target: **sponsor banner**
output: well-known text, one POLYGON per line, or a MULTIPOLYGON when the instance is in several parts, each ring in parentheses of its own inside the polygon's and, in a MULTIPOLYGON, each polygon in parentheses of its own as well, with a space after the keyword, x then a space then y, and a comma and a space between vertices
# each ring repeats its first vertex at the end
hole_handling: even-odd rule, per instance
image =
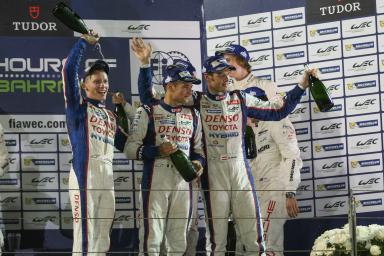
MULTIPOLYGON (((382 53, 384 52, 384 34, 379 34, 378 36, 377 34, 378 42, 378 50, 381 54, 382 53)), ((383 22, 384 24, 384 19, 383 22)))
POLYGON ((289 66, 285 67, 275 68, 276 82, 276 84, 281 85, 293 84, 297 84, 299 80, 302 76, 304 73, 304 66, 302 65, 296 65, 292 66, 289 66))
POLYGON ((55 134, 21 134, 21 152, 57 152, 57 135, 55 134))
POLYGON ((370 95, 365 95, 353 97, 347 97, 346 100, 346 111, 347 115, 367 114, 370 113, 379 112, 380 110, 380 106, 379 95, 377 94, 374 94, 370 95))
POLYGON ((364 76, 349 78, 345 78, 345 90, 346 96, 351 96, 355 95, 364 94, 377 93, 379 90, 379 85, 377 73, 376 75, 372 75, 364 76))
POLYGON ((320 23, 334 20, 351 19, 349 18, 361 17, 375 14, 375 0, 354 0, 340 1, 328 0, 316 1, 306 0, 306 12, 311 14, 307 16, 307 23, 320 23))
POLYGON ((382 0, 376 0, 376 9, 377 13, 384 13, 384 1, 382 0))
POLYGON ((325 198, 321 199, 317 199, 315 200, 316 210, 316 215, 317 217, 328 216, 343 215, 347 214, 348 210, 348 198, 347 196, 343 196, 341 197, 325 198))
POLYGON ((0 228, 6 230, 20 230, 21 228, 22 223, 21 212, 17 211, 14 212, 10 212, 0 211, 0 228))
POLYGON ((383 33, 384 31, 384 15, 378 15, 377 18, 377 27, 378 33, 383 33))
POLYGON ((266 30, 270 30, 272 26, 271 16, 271 12, 263 12, 265 13, 251 14, 252 15, 239 16, 239 27, 240 33, 246 33, 250 32, 266 30))
POLYGON ((332 157, 336 155, 341 156, 346 155, 346 140, 345 136, 340 138, 336 138, 320 140, 314 140, 313 143, 313 154, 314 158, 332 157))
POLYGON ((250 59, 248 62, 252 67, 252 69, 262 69, 269 68, 273 67, 273 51, 271 50, 265 50, 263 51, 251 52, 249 53, 250 57, 250 59))
POLYGON ((384 54, 379 54, 379 66, 380 72, 384 72, 384 54))
MULTIPOLYGON (((296 86, 298 85, 296 84, 292 85, 284 86, 279 86, 278 84, 278 93, 285 93, 292 89, 296 86)), ((305 102, 309 101, 309 95, 308 91, 310 90, 305 90, 301 99, 300 102, 305 102)))
POLYGON ((380 153, 376 153, 372 154, 362 154, 358 155, 348 156, 349 166, 349 173, 352 174, 360 174, 364 173, 382 171, 382 154, 380 153))
POLYGON ((318 75, 321 80, 333 79, 338 78, 343 76, 343 67, 342 60, 335 60, 331 61, 323 62, 312 63, 311 66, 318 69, 318 75))
POLYGON ((356 198, 356 212, 359 213, 368 212, 383 211, 384 209, 383 203, 384 199, 384 195, 381 191, 381 193, 374 193, 368 194, 356 195, 355 200, 356 198))
POLYGON ((104 37, 108 37, 131 38, 133 37, 150 38, 200 38, 200 28, 199 21, 156 21, 144 20, 140 21, 128 20, 95 20, 85 19, 84 21, 88 27, 93 29, 104 37))
POLYGON ((215 52, 231 45, 232 44, 239 44, 239 40, 238 36, 229 36, 231 37, 227 37, 212 39, 208 39, 207 42, 207 56, 211 56, 215 55, 215 52))
POLYGON ((280 28, 294 26, 303 25, 305 22, 305 11, 304 7, 300 7, 298 8, 294 8, 282 10, 274 11, 272 13, 273 24, 273 28, 280 28))
POLYGON ((113 164, 113 171, 127 171, 132 170, 132 161, 127 159, 124 153, 114 153, 113 164))
POLYGON ((301 181, 297 189, 296 199, 306 199, 313 198, 313 181, 311 180, 305 180, 301 181))
POLYGON ((338 59, 342 57, 342 52, 341 43, 338 39, 338 41, 322 42, 323 43, 309 44, 308 47, 308 53, 309 61, 312 62, 322 61, 332 59, 338 59))
POLYGON ((294 123, 294 126, 296 134, 297 140, 300 141, 306 140, 310 140, 311 136, 311 124, 308 122, 301 122, 299 123, 294 123))
POLYGON ((52 132, 66 132, 66 123, 64 115, 0 115, 0 121, 6 133, 7 132, 13 132, 34 133, 39 132, 37 133, 52 132))
POLYGON ((325 122, 323 121, 325 120, 316 121, 312 121, 312 137, 313 139, 317 139, 333 137, 344 136, 345 134, 345 119, 343 118, 338 118, 336 119, 330 119, 325 122))
POLYGON ((310 160, 306 161, 303 161, 303 166, 300 171, 301 176, 301 180, 310 179, 313 177, 312 172, 313 174, 312 167, 312 161, 310 160))
POLYGON ((383 173, 381 172, 379 173, 368 174, 360 175, 353 175, 349 176, 350 188, 352 189, 354 194, 361 193, 375 192, 382 191, 383 189, 383 173))
POLYGON ((70 211, 61 211, 61 229, 73 229, 73 221, 72 212, 70 211))
POLYGON ((348 164, 347 157, 339 157, 335 158, 330 158, 318 160, 314 160, 314 175, 316 178, 329 177, 334 176, 347 175, 347 168, 348 164))
POLYGON ((59 151, 62 152, 72 152, 70 141, 68 135, 69 134, 58 134, 59 138, 58 145, 59 143, 59 151))
POLYGON ((66 191, 68 190, 69 182, 69 173, 66 173, 60 172, 60 191, 66 191))
POLYGON ((303 141, 305 142, 300 142, 298 143, 300 151, 300 155, 301 159, 305 160, 307 159, 311 159, 312 157, 311 146, 311 142, 309 141, 303 141))
POLYGON ((116 191, 115 194, 115 199, 116 209, 132 209, 133 207, 133 192, 129 192, 123 191, 125 192, 120 191, 116 191))
POLYGON ((60 163, 59 167, 59 171, 61 172, 65 171, 64 172, 70 171, 72 164, 72 153, 59 153, 59 163, 60 163))
POLYGON ((117 172, 115 173, 114 174, 114 188, 116 191, 123 190, 131 190, 133 186, 132 181, 132 172, 117 172))
POLYGON ((309 121, 309 103, 299 103, 293 111, 289 114, 289 118, 292 122, 305 121, 309 121))
POLYGON ((9 156, 9 172, 20 172, 20 155, 17 153, 10 153, 9 156))
POLYGON ((144 165, 142 161, 136 160, 133 161, 134 170, 137 171, 142 171, 143 169, 143 165, 144 165))
POLYGON ((376 29, 375 16, 369 16, 371 17, 366 17, 355 19, 342 20, 342 30, 343 38, 355 37, 369 35, 374 34, 376 33, 376 29))
POLYGON ((301 26, 299 27, 295 27, 291 28, 274 30, 273 33, 274 47, 285 47, 293 45, 298 45, 305 44, 306 42, 306 31, 305 26, 301 26))
POLYGON ((240 35, 240 44, 244 47, 249 51, 253 51, 257 50, 268 49, 272 48, 272 32, 270 31, 264 31, 266 32, 261 32, 248 34, 240 35))
POLYGON ((7 148, 8 152, 19 152, 19 146, 20 142, 19 139, 19 135, 17 134, 10 134, 4 133, 5 144, 7 148))
POLYGON ((326 112, 321 112, 315 102, 311 102, 311 116, 313 120, 327 118, 331 118, 340 117, 344 116, 344 99, 342 98, 338 98, 340 99, 333 99, 334 105, 331 109, 326 112))
POLYGON ((298 203, 299 213, 297 217, 298 219, 303 218, 313 218, 314 216, 314 201, 312 200, 299 200, 298 203))
POLYGON ((35 210, 39 211, 46 210, 55 210, 59 209, 59 193, 57 192, 51 192, 47 193, 41 192, 34 193, 28 192, 24 192, 22 196, 23 200, 23 210, 35 210))
POLYGON ((21 193, 19 192, 1 192, 0 195, 0 207, 2 211, 17 211, 21 210, 21 193))
MULTIPOLYGON (((152 83, 156 85, 162 85, 163 79, 163 71, 167 65, 173 64, 173 60, 180 59, 191 62, 193 64, 197 71, 201 71, 201 59, 200 40, 147 40, 147 42, 151 44, 154 50, 151 57, 151 65, 153 78, 152 79, 152 83)), ((133 94, 138 94, 137 82, 139 73, 140 65, 133 53, 130 56, 131 84, 132 86, 131 90, 133 94)), ((201 84, 198 86, 192 88, 201 91, 201 84)), ((197 77, 201 79, 201 72, 196 72, 197 77)), ((130 46, 132 42, 130 39, 130 46)))
POLYGON ((274 49, 274 56, 275 66, 290 65, 292 65, 302 63, 306 63, 307 61, 307 47, 304 45, 300 46, 285 48, 274 49))
MULTIPOLYGON (((31 36, 36 37, 43 36, 47 36, 51 37, 56 36, 69 36, 73 35, 73 32, 57 19, 53 16, 51 11, 57 3, 55 1, 43 0, 22 0, 18 1, 6 0, 0 1, 0 36, 31 36)), ((69 1, 67 0, 62 1, 68 5, 69 5, 69 1)))
POLYGON ((380 114, 373 114, 371 115, 357 116, 347 117, 347 133, 348 135, 352 135, 364 133, 368 133, 379 132, 381 131, 380 114))
POLYGON ((113 224, 113 228, 117 229, 121 229, 134 228, 135 226, 135 215, 134 211, 129 211, 123 210, 125 211, 117 210, 116 209, 113 224))
POLYGON ((315 180, 315 197, 337 196, 343 195, 347 195, 348 193, 348 176, 343 176, 345 177, 335 177, 315 180))
MULTIPOLYGON (((237 17, 231 17, 229 18, 206 21, 206 34, 207 38, 210 38, 224 36, 233 35, 238 33, 238 22, 237 17)), ((160 32, 162 33, 160 34, 164 34, 164 30, 160 32)), ((169 37, 164 35, 160 37, 169 37)), ((174 23, 173 21, 172 24, 174 23)))
POLYGON ((22 153, 21 156, 21 162, 22 170, 25 171, 57 171, 58 169, 57 158, 57 154, 49 153, 41 153, 37 154, 27 153, 22 153))
POLYGON ((344 72, 345 76, 355 76, 367 74, 376 73, 378 72, 377 57, 377 55, 370 55, 366 56, 346 59, 343 60, 344 64, 344 72))
POLYGON ((60 192, 60 210, 71 210, 71 204, 69 196, 69 193, 67 192, 60 192))
POLYGON ((4 175, 5 176, 0 177, 0 186, 2 191, 19 191, 20 189, 20 173, 9 172, 4 175))
POLYGON ((382 146, 381 133, 374 133, 372 134, 363 135, 355 136, 349 136, 348 139, 348 153, 351 154, 358 154, 365 153, 382 151, 383 150, 382 146))
POLYGON ((22 176, 22 185, 23 191, 31 191, 50 190, 58 190, 58 173, 23 173, 22 176))
POLYGON ((355 38, 343 40, 343 51, 344 57, 353 57, 361 55, 366 55, 373 54, 377 52, 376 41, 376 36, 367 36, 365 37, 355 38))
POLYGON ((260 70, 252 71, 252 72, 257 78, 261 79, 274 81, 274 70, 272 69, 262 69, 264 70, 260 70))
POLYGON ((23 214, 23 221, 24 229, 29 230, 44 230, 55 229, 59 229, 60 225, 60 219, 59 212, 55 211, 47 212, 49 211, 41 212, 29 212, 25 211, 23 214))
POLYGON ((307 26, 308 40, 309 43, 317 42, 321 42, 331 40, 340 39, 341 37, 341 32, 340 21, 335 21, 337 22, 321 23, 322 24, 309 25, 307 26))

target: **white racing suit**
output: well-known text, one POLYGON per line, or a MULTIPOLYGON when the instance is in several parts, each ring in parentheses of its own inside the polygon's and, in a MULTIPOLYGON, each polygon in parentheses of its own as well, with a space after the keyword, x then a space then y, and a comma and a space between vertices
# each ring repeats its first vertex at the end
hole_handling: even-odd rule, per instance
POLYGON ((256 187, 258 188, 261 208, 261 213, 263 218, 264 236, 266 244, 268 256, 280 256, 284 255, 284 224, 288 217, 286 206, 286 201, 285 192, 295 192, 300 182, 300 170, 302 166, 302 162, 294 128, 289 119, 285 118, 280 121, 272 122, 260 121, 257 128, 256 139, 257 147, 258 151, 255 166, 252 171, 255 178, 256 187))
POLYGON ((81 98, 78 76, 79 65, 87 45, 85 39, 80 39, 72 49, 66 61, 62 71, 63 77, 67 126, 73 154, 72 166, 69 177, 69 195, 72 207, 73 223, 73 255, 79 254, 86 255, 105 255, 110 245, 110 232, 114 217, 115 207, 114 184, 112 164, 114 149, 114 140, 116 129, 116 119, 114 114, 105 108, 101 102, 81 98))
MULTIPOLYGON (((296 106, 304 92, 300 87, 296 87, 287 93, 282 105, 278 102, 264 102, 248 94, 238 91, 229 92, 222 95, 212 95, 208 92, 204 94, 195 92, 192 100, 194 107, 200 110, 202 121, 207 162, 207 166, 201 178, 201 182, 203 187, 206 206, 206 216, 210 239, 210 246, 207 250, 218 256, 226 255, 227 221, 231 212, 237 223, 241 238, 241 242, 245 245, 246 255, 261 255, 265 248, 262 233, 262 226, 258 200, 256 194, 253 177, 245 157, 244 140, 244 132, 247 116, 261 120, 279 120, 287 116, 296 106)), ((140 68, 139 85, 140 98, 143 102, 151 98, 150 68, 140 68)))
MULTIPOLYGON (((9 157, 4 137, 4 133, 2 125, 0 123, 0 177, 4 175, 9 169, 9 157)), ((4 245, 4 240, 3 235, 1 229, 0 230, 0 256, 2 253, 2 249, 4 245)))
POLYGON ((205 163, 204 152, 202 146, 202 135, 200 115, 194 108, 172 107, 161 101, 155 104, 144 105, 138 109, 133 124, 133 128, 124 148, 124 152, 129 159, 144 160, 144 167, 141 188, 141 213, 139 234, 140 238, 140 255, 159 255, 161 243, 165 238, 168 254, 175 255, 183 255, 186 249, 186 239, 188 228, 192 213, 193 194, 191 188, 191 184, 186 182, 174 167, 170 157, 159 157, 159 145, 163 142, 161 137, 165 135, 169 141, 176 143, 179 149, 183 151, 192 160, 199 160, 203 167, 205 163))

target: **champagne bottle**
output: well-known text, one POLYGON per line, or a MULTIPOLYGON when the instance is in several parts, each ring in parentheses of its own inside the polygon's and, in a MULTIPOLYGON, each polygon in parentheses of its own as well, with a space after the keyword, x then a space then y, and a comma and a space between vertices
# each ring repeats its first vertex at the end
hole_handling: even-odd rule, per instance
POLYGON ((54 16, 60 20, 61 22, 74 31, 75 31, 82 34, 89 34, 88 29, 81 17, 76 13, 68 6, 64 3, 63 2, 59 2, 55 7, 52 12, 54 16))
MULTIPOLYGON (((177 151, 169 155, 170 158, 175 167, 180 174, 186 182, 190 182, 194 180, 194 179, 198 177, 198 175, 192 163, 188 157, 182 150, 178 149, 177 150, 177 151)), ((162 139, 163 142, 169 142, 169 140, 165 137, 167 136, 163 136, 162 139)))
MULTIPOLYGON (((321 112, 325 112, 331 109, 334 105, 333 101, 322 81, 318 79, 318 78, 311 75, 309 75, 309 79, 310 89, 312 96, 318 107, 321 112)), ((305 65, 308 70, 308 65, 305 65)))
POLYGON ((246 155, 247 159, 253 159, 255 158, 257 154, 257 150, 255 140, 255 135, 253 131, 252 127, 247 125, 245 129, 245 145, 246 155))
POLYGON ((127 117, 125 112, 124 107, 123 105, 119 103, 120 104, 115 104, 115 113, 117 117, 117 125, 120 126, 127 134, 129 131, 129 126, 127 117))

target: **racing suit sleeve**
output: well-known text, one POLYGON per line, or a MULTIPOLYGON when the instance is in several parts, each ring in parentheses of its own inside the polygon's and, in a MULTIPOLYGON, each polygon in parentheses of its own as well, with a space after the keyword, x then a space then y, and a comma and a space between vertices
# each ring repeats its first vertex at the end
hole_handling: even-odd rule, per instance
MULTIPOLYGON (((123 151, 129 160, 130 159, 142 160, 149 159, 153 159, 159 156, 159 146, 153 145, 149 135, 147 133, 151 132, 149 128, 149 122, 150 124, 149 115, 143 106, 138 108, 134 119, 132 129, 127 140, 123 151)), ((154 131, 152 131, 154 136, 155 136, 154 131)))
POLYGON ((126 102, 125 106, 124 104, 124 109, 127 116, 129 122, 132 123, 133 120, 135 116, 136 112, 136 111, 135 107, 130 104, 131 103, 126 102))
POLYGON ((0 176, 3 176, 9 169, 9 157, 5 142, 3 129, 0 123, 0 176))
POLYGON ((65 61, 62 71, 63 84, 64 88, 64 96, 66 108, 70 110, 76 110, 80 105, 82 99, 80 89, 80 82, 78 76, 78 72, 81 60, 86 50, 87 43, 84 39, 80 38, 75 45, 74 45, 65 61))
POLYGON ((191 145, 190 160, 198 160, 203 167, 205 166, 205 156, 203 148, 202 132, 202 128, 200 114, 197 110, 193 109, 190 111, 194 111, 194 135, 191 142, 191 145))
POLYGON ((297 86, 286 93, 286 96, 282 100, 278 97, 276 97, 270 101, 263 101, 249 94, 242 93, 245 103, 246 107, 247 116, 261 120, 268 121, 277 121, 289 115, 290 112, 293 111, 296 106, 300 101, 303 94, 304 94, 304 90, 297 86))
POLYGON ((295 130, 292 124, 288 118, 285 118, 278 122, 269 122, 271 135, 278 147, 279 151, 281 155, 281 159, 279 173, 283 175, 285 181, 283 181, 286 185, 284 189, 287 192, 292 192, 296 193, 296 191, 301 180, 300 175, 300 170, 302 167, 302 161, 300 157, 300 152, 296 136, 295 130))

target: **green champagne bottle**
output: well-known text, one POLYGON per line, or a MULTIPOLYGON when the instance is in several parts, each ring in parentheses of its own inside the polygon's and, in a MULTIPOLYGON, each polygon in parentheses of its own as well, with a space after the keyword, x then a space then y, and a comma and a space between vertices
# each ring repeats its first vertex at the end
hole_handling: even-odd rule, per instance
POLYGON ((54 16, 60 20, 61 22, 74 31, 75 31, 82 34, 87 34, 89 33, 88 29, 86 25, 80 16, 76 13, 68 6, 64 3, 63 2, 59 2, 55 7, 52 12, 54 16))
MULTIPOLYGON (((188 157, 182 150, 178 149, 177 150, 177 151, 169 155, 170 158, 175 167, 180 174, 186 182, 190 182, 197 178, 199 176, 198 175, 192 163, 188 157)), ((169 142, 169 140, 165 136, 162 137, 163 142, 169 142)))
MULTIPOLYGON (((309 75, 309 79, 310 89, 311 94, 318 107, 321 112, 325 112, 331 109, 334 105, 333 101, 322 81, 318 79, 318 78, 311 75, 309 75)), ((308 68, 308 65, 305 66, 308 68)))
POLYGON ((117 117, 117 125, 120 126, 127 134, 129 131, 129 126, 127 116, 125 112, 124 108, 122 104, 115 104, 115 113, 117 117))
POLYGON ((253 159, 255 158, 257 154, 257 150, 255 140, 255 135, 253 131, 252 127, 247 125, 245 129, 245 136, 244 141, 245 139, 245 145, 246 155, 247 159, 253 159))

